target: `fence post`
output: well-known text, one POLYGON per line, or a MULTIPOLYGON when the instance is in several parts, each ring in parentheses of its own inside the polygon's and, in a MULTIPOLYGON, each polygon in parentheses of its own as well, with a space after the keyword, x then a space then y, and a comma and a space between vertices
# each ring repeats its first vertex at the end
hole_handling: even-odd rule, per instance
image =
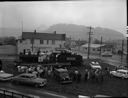
POLYGON ((13 98, 13 91, 12 93, 12 98, 13 98))
POLYGON ((5 91, 4 89, 4 98, 6 98, 5 91))
POLYGON ((24 98, 24 95, 22 95, 22 98, 24 98))

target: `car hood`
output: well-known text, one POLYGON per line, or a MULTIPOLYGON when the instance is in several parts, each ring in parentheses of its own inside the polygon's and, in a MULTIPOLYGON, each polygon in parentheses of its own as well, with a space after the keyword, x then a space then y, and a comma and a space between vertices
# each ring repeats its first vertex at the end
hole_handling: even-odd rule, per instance
POLYGON ((14 76, 12 75, 14 74, 5 73, 0 73, 0 78, 5 78, 14 76))

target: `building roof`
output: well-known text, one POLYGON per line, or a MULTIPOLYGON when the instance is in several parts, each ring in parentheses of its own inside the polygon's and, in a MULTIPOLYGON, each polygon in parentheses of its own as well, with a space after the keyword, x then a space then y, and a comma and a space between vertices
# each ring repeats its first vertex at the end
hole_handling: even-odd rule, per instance
MULTIPOLYGON (((93 48, 98 48, 102 46, 104 46, 104 43, 103 45, 97 44, 90 44, 90 47, 93 48)), ((85 44, 81 46, 87 48, 88 46, 88 44, 85 44)))
POLYGON ((49 40, 65 40, 66 36, 66 34, 62 34, 50 33, 41 33, 35 32, 37 33, 33 32, 22 32, 22 39, 34 39, 32 38, 36 39, 49 40))

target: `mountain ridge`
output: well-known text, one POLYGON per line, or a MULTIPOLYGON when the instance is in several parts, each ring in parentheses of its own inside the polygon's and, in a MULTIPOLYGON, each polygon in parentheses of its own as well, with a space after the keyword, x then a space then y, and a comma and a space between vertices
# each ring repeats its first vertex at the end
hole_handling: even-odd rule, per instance
MULTIPOLYGON (((37 28, 37 32, 39 32, 46 33, 44 32, 50 33, 54 33, 52 32, 56 31, 56 33, 61 34, 66 34, 67 37, 71 37, 73 39, 77 39, 88 40, 88 34, 89 30, 88 26, 73 24, 66 24, 63 23, 59 24, 55 24, 51 26, 50 26, 46 29, 45 30, 42 26, 43 30, 40 29, 39 31, 37 28)), ((92 30, 93 34, 92 36, 94 40, 95 38, 100 40, 101 36, 103 37, 103 40, 114 40, 123 39, 125 38, 123 34, 115 30, 107 28, 99 27, 94 27, 92 30)), ((23 31, 19 28, 15 29, 15 28, 10 29, 8 28, 0 28, 0 34, 2 34, 2 36, 21 36, 22 32, 23 31)), ((34 30, 32 30, 29 32, 34 32, 34 30)), ((28 31, 22 30, 25 32, 26 32, 28 31)))
MULTIPOLYGON (((88 40, 88 34, 89 30, 88 26, 81 25, 71 24, 57 24, 50 26, 48 29, 43 31, 44 32, 52 32, 56 31, 58 33, 66 33, 66 35, 70 37, 70 36, 75 39, 83 39, 88 40)), ((121 39, 125 38, 123 34, 115 30, 107 28, 98 27, 94 27, 92 30, 93 33, 92 37, 98 39, 102 38, 101 37, 101 35, 104 39, 105 40, 111 40, 109 39, 114 40, 121 39)))

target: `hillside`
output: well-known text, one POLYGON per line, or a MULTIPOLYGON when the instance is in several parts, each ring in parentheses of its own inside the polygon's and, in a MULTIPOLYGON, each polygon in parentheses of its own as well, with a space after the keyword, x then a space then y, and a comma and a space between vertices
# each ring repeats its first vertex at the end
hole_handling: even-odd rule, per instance
MULTIPOLYGON (((87 27, 82 25, 68 24, 55 24, 57 25, 53 25, 49 27, 49 28, 42 32, 51 32, 56 31, 58 33, 67 33, 65 34, 69 37, 70 36, 74 39, 83 39, 87 40, 88 38, 89 27, 88 29, 87 27)), ((110 40, 115 40, 124 38, 123 34, 117 31, 111 29, 105 28, 97 27, 92 30, 93 32, 93 38, 101 39, 99 38, 102 36, 104 40, 108 40, 112 39, 110 40)))
MULTIPOLYGON (((44 30, 44 26, 43 26, 39 28, 43 28, 39 30, 38 29, 37 27, 37 32, 52 33, 55 31, 60 34, 65 33, 67 37, 70 37, 74 39, 79 39, 88 40, 88 36, 89 28, 87 28, 87 27, 83 25, 69 24, 55 24, 44 30)), ((93 36, 92 34, 93 38, 101 39, 99 38, 102 36, 104 41, 109 40, 118 40, 124 38, 123 34, 117 31, 111 29, 98 27, 96 27, 92 30, 93 32, 93 36)), ((22 32, 22 30, 17 28, 18 29, 14 28, 0 28, 0 35, 1 37, 8 36, 12 36, 16 37, 21 36, 22 32)), ((33 32, 34 29, 30 31, 31 32, 33 32)))

